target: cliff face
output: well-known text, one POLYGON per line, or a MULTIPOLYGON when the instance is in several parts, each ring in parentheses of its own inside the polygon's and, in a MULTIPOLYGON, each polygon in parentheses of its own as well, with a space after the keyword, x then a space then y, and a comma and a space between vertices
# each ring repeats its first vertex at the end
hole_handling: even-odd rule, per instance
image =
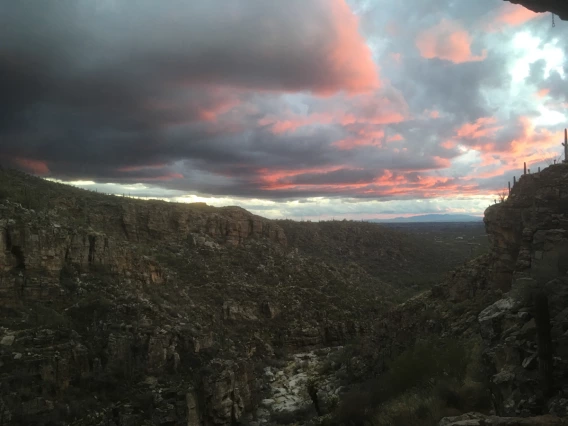
POLYGON ((519 4, 535 12, 549 12, 553 13, 559 17, 563 20, 568 20, 568 5, 565 0, 505 0, 515 4, 519 4))
POLYGON ((522 176, 513 188, 507 202, 494 205, 486 210, 484 219, 492 247, 493 262, 493 279, 496 286, 506 291, 510 289, 514 278, 528 276, 542 283, 559 276, 564 276, 568 270, 568 187, 568 166, 564 164, 557 164, 544 169, 541 173, 531 174, 522 176))
POLYGON ((393 288, 359 268, 327 265, 324 261, 305 257, 296 249, 288 247, 284 231, 276 223, 253 215, 239 207, 215 208, 202 204, 187 205, 107 196, 62 186, 24 175, 0 171, 0 424, 155 425, 229 425, 240 421, 245 412, 257 407, 264 384, 262 369, 268 359, 314 347, 338 345, 368 331, 369 319, 384 305, 393 288))
POLYGON ((376 375, 381 379, 388 369, 388 364, 402 352, 414 346, 419 339, 446 338, 451 341, 481 342, 482 352, 478 361, 482 368, 483 387, 488 388, 493 412, 499 417, 487 417, 477 414, 445 419, 439 424, 446 426, 494 424, 566 424, 568 420, 557 418, 568 416, 568 256, 568 164, 556 164, 545 169, 540 173, 522 176, 505 202, 493 205, 486 210, 484 219, 490 242, 490 252, 466 264, 449 275, 444 282, 396 307, 380 317, 374 326, 372 336, 364 338, 359 351, 361 370, 358 374, 361 380, 376 375), (553 415, 545 418, 538 415, 553 415))
MULTIPOLYGON (((251 409, 262 424, 273 422, 272 413, 294 413, 311 407, 307 377, 313 377, 321 360, 314 352, 300 353, 287 365, 281 353, 309 351, 317 347, 342 345, 356 338, 369 348, 359 358, 349 359, 349 369, 362 380, 385 371, 391 358, 413 345, 417 338, 430 335, 483 340, 485 365, 496 413, 503 416, 567 415, 568 325, 568 165, 559 164, 520 179, 506 202, 489 207, 484 218, 492 251, 458 269, 432 289, 385 313, 387 299, 397 292, 355 261, 358 257, 398 263, 404 268, 417 253, 372 246, 375 235, 387 243, 394 234, 379 235, 377 229, 345 224, 337 229, 344 231, 348 263, 329 263, 290 247, 301 235, 287 237, 281 226, 240 209, 137 201, 88 193, 18 176, 7 176, 12 191, 0 203, 0 424, 140 425, 145 424, 221 426, 245 421, 251 409), (29 198, 29 189, 42 188, 29 198)), ((332 406, 341 382, 318 374, 321 406, 332 406)), ((320 235, 312 250, 336 247, 320 235)))
POLYGON ((568 373, 568 296, 568 164, 555 164, 538 173, 522 176, 505 202, 491 206, 485 211, 485 223, 492 244, 490 284, 507 292, 504 297, 479 314, 480 331, 486 346, 486 357, 498 414, 527 416, 547 412, 564 416, 568 414, 567 402, 562 395, 567 391, 566 382, 568 373))

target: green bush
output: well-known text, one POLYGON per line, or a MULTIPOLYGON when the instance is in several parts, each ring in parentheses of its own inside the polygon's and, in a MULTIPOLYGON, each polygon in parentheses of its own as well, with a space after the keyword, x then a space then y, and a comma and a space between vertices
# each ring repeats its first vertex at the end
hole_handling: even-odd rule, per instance
POLYGON ((447 377, 462 381, 465 375, 469 361, 465 346, 459 342, 453 341, 445 341, 440 338, 428 341, 418 342, 414 347, 404 352, 391 362, 385 378, 381 380, 382 384, 380 391, 383 400, 393 397, 413 388, 427 385, 440 377, 447 377))
POLYGON ((468 348, 463 342, 436 338, 418 342, 413 347, 403 352, 388 364, 387 372, 381 376, 366 383, 357 390, 345 394, 331 424, 358 426, 372 423, 377 425, 376 417, 378 406, 380 414, 378 424, 382 426, 423 425, 437 424, 440 412, 451 410, 455 411, 465 407, 483 406, 482 391, 472 387, 468 388, 462 387, 471 358, 468 348))

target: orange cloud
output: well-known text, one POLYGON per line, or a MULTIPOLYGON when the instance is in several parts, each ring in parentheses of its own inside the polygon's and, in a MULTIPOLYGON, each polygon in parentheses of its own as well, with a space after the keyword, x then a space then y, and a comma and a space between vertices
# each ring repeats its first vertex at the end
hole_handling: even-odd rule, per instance
POLYGON ((302 127, 317 124, 337 124, 350 127, 357 127, 356 133, 363 137, 376 136, 374 127, 389 124, 404 122, 409 116, 408 106, 401 93, 390 86, 388 89, 362 94, 348 96, 340 95, 334 97, 331 101, 320 104, 313 113, 306 115, 297 114, 289 111, 278 114, 269 114, 258 120, 258 125, 269 127, 272 133, 278 134, 294 131, 302 127), (366 127, 366 131, 360 129, 366 127))
MULTIPOLYGON (((335 0, 330 2, 331 13, 334 24, 335 37, 332 41, 331 48, 329 52, 330 65, 334 75, 341 75, 345 77, 342 83, 343 89, 351 93, 357 93, 366 92, 380 87, 378 69, 372 57, 372 53, 364 38, 360 33, 358 19, 345 0, 335 0)), ((327 96, 333 94, 337 90, 318 90, 316 94, 327 96)))
POLYGON ((495 151, 495 147, 489 144, 481 147, 474 147, 481 152, 482 160, 477 169, 474 170, 472 179, 480 178, 484 179, 503 175, 506 172, 512 170, 521 170, 525 161, 529 169, 533 164, 535 168, 539 165, 543 165, 548 160, 552 158, 557 157, 560 151, 560 142, 563 136, 563 131, 552 132, 544 128, 537 128, 528 117, 521 117, 519 121, 521 125, 522 129, 521 135, 514 139, 508 142, 505 150, 495 151))
POLYGON ((117 169, 117 171, 122 172, 132 172, 150 169, 161 169, 167 166, 163 163, 160 164, 135 166, 128 166, 122 167, 117 169))
POLYGON ((440 115, 439 111, 435 110, 431 110, 425 109, 427 110, 424 110, 423 114, 430 118, 431 118, 435 119, 440 117, 440 115))
POLYGON ((306 191, 311 192, 318 192, 339 195, 343 194, 351 196, 355 193, 368 196, 418 196, 422 198, 436 197, 442 195, 446 196, 453 193, 466 194, 480 194, 477 184, 469 183, 459 179, 442 176, 433 176, 423 172, 417 173, 413 171, 395 172, 385 169, 379 177, 362 170, 354 169, 346 169, 342 167, 322 168, 272 171, 264 169, 258 171, 260 175, 259 182, 263 189, 273 191, 291 190, 301 193, 306 191), (337 180, 337 173, 341 174, 342 179, 337 180))
POLYGON ((333 115, 326 113, 316 113, 304 116, 289 113, 285 114, 285 118, 282 118, 272 115, 264 117, 257 122, 261 126, 270 126, 273 133, 280 134, 296 130, 301 127, 314 124, 328 124, 334 121, 333 115))
POLYGON ((350 150, 354 149, 358 147, 369 146, 375 146, 380 147, 382 144, 382 137, 384 136, 384 132, 380 139, 345 139, 338 141, 334 142, 332 145, 336 147, 341 150, 350 150))
POLYGON ((550 90, 545 88, 546 89, 542 89, 537 92, 537 96, 541 98, 543 98, 547 96, 549 94, 550 90))
POLYGON ((231 100, 227 100, 217 105, 209 107, 202 107, 198 109, 198 115, 201 120, 206 121, 216 121, 218 116, 224 114, 232 109, 240 103, 236 98, 231 100))
POLYGON ((503 126, 494 126, 496 119, 492 117, 483 117, 478 119, 475 123, 466 123, 457 129, 456 133, 458 137, 469 139, 479 139, 479 138, 492 136, 499 130, 503 128, 503 126))
POLYGON ((18 157, 13 160, 16 164, 31 173, 39 175, 48 175, 50 172, 46 162, 27 158, 18 157))
POLYGON ((420 33, 416 39, 416 45, 419 50, 422 57, 429 59, 437 58, 457 63, 461 63, 475 61, 481 61, 485 59, 487 55, 487 51, 483 50, 481 55, 473 55, 471 51, 471 40, 470 36, 461 26, 458 22, 443 19, 439 24, 420 33))
POLYGON ((403 136, 399 134, 395 134, 387 139, 387 142, 392 142, 403 141, 404 139, 404 137, 403 136))
POLYGON ((524 159, 528 162, 533 162, 542 161, 550 156, 550 150, 559 148, 561 142, 563 137, 563 131, 552 132, 547 129, 537 129, 529 118, 523 117, 521 120, 524 129, 523 134, 520 138, 516 139, 511 142, 511 148, 510 152, 515 159, 524 159))
POLYGON ((516 26, 521 25, 538 16, 538 14, 522 6, 513 3, 505 2, 499 9, 496 14, 492 15, 491 20, 485 26, 486 31, 499 31, 509 26, 516 26))

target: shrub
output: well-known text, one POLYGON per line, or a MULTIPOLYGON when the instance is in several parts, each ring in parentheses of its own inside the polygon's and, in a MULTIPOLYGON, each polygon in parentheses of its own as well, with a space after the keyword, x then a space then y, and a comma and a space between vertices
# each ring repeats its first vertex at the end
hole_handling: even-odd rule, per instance
POLYGON ((316 416, 316 413, 314 407, 310 405, 302 409, 291 412, 285 411, 274 413, 272 414, 271 418, 276 424, 283 425, 287 425, 289 424, 303 422, 307 420, 316 416))
POLYGON ((453 341, 444 341, 440 339, 435 339, 429 341, 419 342, 412 348, 404 352, 390 363, 388 372, 382 382, 379 391, 382 400, 394 397, 409 389, 426 385, 439 377, 450 377, 461 381, 465 376, 468 363, 468 358, 465 348, 461 343, 453 341))
POLYGON ((364 426, 371 422, 373 414, 372 405, 372 396, 368 393, 355 391, 347 394, 343 397, 332 424, 336 424, 354 426, 364 426))
POLYGON ((359 426, 370 423, 376 411, 380 406, 380 416, 372 423, 376 426, 391 426, 436 425, 442 411, 453 414, 464 407, 484 405, 476 402, 483 400, 475 387, 461 388, 464 379, 470 363, 466 345, 461 342, 445 340, 437 338, 416 343, 414 347, 403 352, 388 364, 387 372, 378 378, 368 382, 357 391, 352 391, 344 396, 333 420, 335 424, 359 426))

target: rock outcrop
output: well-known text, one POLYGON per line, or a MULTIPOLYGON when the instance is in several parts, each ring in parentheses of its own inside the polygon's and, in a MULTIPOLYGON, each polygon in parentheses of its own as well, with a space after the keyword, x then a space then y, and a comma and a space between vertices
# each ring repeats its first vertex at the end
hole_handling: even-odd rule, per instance
POLYGON ((464 415, 453 417, 448 417, 441 420, 438 426, 563 426, 568 425, 568 419, 565 419, 549 415, 526 418, 510 417, 488 416, 478 413, 469 413, 464 415))
POLYGON ((481 344, 480 375, 487 382, 494 416, 486 416, 475 413, 444 420, 441 425, 547 425, 566 424, 564 419, 568 414, 568 164, 555 164, 538 173, 522 176, 506 201, 492 206, 486 210, 484 219, 490 242, 490 252, 468 263, 450 274, 445 281, 397 306, 377 319, 372 334, 362 340, 358 349, 358 369, 353 377, 362 381, 370 376, 387 377, 389 363, 404 351, 413 347, 421 339, 462 340, 481 344))
POLYGON ((527 416, 546 413, 552 413, 564 416, 568 413, 568 400, 563 398, 568 390, 565 380, 568 373, 568 314, 568 164, 556 164, 545 169, 539 173, 522 176, 505 202, 489 207, 485 213, 485 223, 492 245, 491 285, 508 292, 502 298, 479 314, 480 331, 485 343, 487 364, 491 373, 492 392, 498 414, 505 416, 527 416))
POLYGON ((265 385, 263 371, 267 359, 324 346, 339 345, 369 331, 370 320, 385 302, 384 294, 394 294, 393 288, 360 269, 355 277, 352 267, 333 265, 308 257, 288 245, 285 233, 278 224, 235 207, 216 208, 201 204, 189 205, 115 197, 67 187, 14 172, 0 171, 0 414, 0 424, 140 425, 144 424, 220 426, 234 424, 256 408, 265 385))

